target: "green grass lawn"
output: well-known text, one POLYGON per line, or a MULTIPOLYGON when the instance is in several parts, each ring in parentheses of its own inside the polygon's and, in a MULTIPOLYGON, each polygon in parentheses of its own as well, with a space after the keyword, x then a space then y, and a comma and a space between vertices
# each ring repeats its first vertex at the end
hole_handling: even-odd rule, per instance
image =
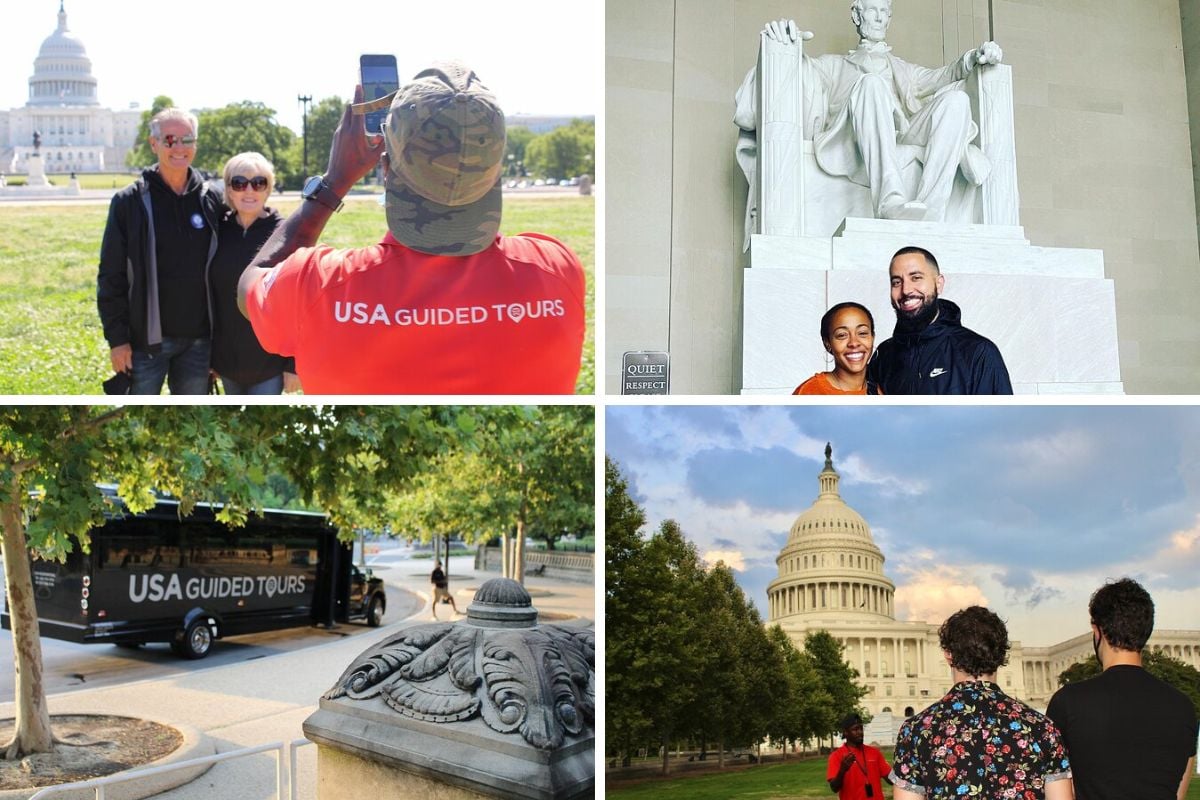
MULTIPOLYGON (((120 188, 132 182, 136 176, 122 171, 121 173, 76 173, 81 189, 113 189, 120 188)), ((58 187, 67 187, 70 182, 70 173, 51 173, 46 176, 51 184, 58 187)), ((5 180, 9 186, 27 185, 27 175, 8 175, 5 180)))
MULTIPOLYGON (((762 765, 740 766, 720 772, 692 774, 674 778, 653 778, 622 788, 607 788, 604 796, 612 798, 687 798, 691 800, 727 800, 733 798, 744 798, 748 800, 782 800, 786 798, 835 798, 825 779, 826 757, 812 757, 801 760, 796 755, 783 762, 770 762, 762 765)), ((891 787, 885 782, 883 786, 885 798, 892 798, 891 787)), ((611 771, 606 774, 606 788, 615 775, 611 771)), ((884 753, 890 763, 891 752, 888 748, 884 753)))
MULTIPOLYGON (((65 205, 0 206, 0 336, 0 394, 100 394, 102 381, 111 373, 107 345, 103 338, 94 300, 99 249, 107 214, 107 205, 65 205)), ((587 319, 583 364, 577 384, 577 393, 595 393, 594 300, 594 197, 574 197, 565 199, 505 198, 503 234, 534 230, 559 238, 578 254, 586 270, 588 282, 587 319)), ((350 203, 329 222, 321 241, 340 248, 377 242, 386 228, 381 207, 371 201, 350 203)), ((285 216, 295 207, 296 200, 278 203, 285 216)))
MULTIPOLYGON (((782 763, 767 763, 760 766, 741 766, 721 772, 692 774, 680 777, 650 778, 619 788, 611 788, 614 772, 606 772, 606 797, 633 800, 640 798, 685 798, 692 800, 784 800, 794 798, 835 798, 825 779, 826 757, 797 760, 792 758, 782 763)), ((1187 800, 1200 800, 1200 776, 1193 776, 1186 796, 1187 800)), ((884 781, 883 790, 885 798, 892 798, 892 788, 884 781)), ((891 748, 884 748, 885 757, 891 761, 891 748)))

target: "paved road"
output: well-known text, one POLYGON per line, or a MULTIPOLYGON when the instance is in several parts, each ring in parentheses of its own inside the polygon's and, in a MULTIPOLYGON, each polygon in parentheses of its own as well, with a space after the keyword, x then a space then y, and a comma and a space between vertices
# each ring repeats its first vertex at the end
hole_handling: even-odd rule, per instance
MULTIPOLYGON (((302 627, 232 637, 215 641, 210 654, 200 661, 190 661, 176 656, 167 644, 149 644, 135 650, 104 644, 85 645, 42 637, 45 692, 49 694, 130 683, 136 681, 180 675, 200 669, 230 665, 315 646, 350 637, 357 637, 371 630, 365 623, 347 623, 330 630, 318 627, 302 627)), ((390 567, 406 562, 411 552, 394 546, 385 550, 380 564, 374 568, 378 577, 384 580, 388 601, 385 624, 410 618, 425 605, 426 600, 410 590, 392 585, 387 574, 390 567)), ((13 663, 12 633, 0 629, 0 703, 12 698, 15 690, 13 671, 7 667, 13 663)), ((3 574, 0 570, 0 608, 4 607, 5 596, 3 574)), ((427 571, 423 562, 414 562, 407 568, 427 571)))
MULTIPOLYGON (((182 663, 181 674, 140 681, 123 680, 113 686, 86 686, 72 691, 47 693, 51 713, 121 713, 199 729, 221 752, 276 741, 290 741, 302 736, 301 724, 316 708, 318 697, 330 688, 348 664, 371 644, 404 628, 429 621, 429 560, 410 560, 391 547, 368 559, 375 571, 389 586, 415 597, 420 605, 414 616, 402 621, 389 613, 384 626, 350 638, 340 638, 263 658, 208 668, 205 661, 182 663)), ((219 764, 195 781, 156 796, 156 800, 211 800, 215 798, 266 800, 274 797, 275 762, 270 756, 260 755, 219 764)), ((590 626, 597 614, 594 584, 530 576, 525 584, 544 622, 590 626)), ((479 586, 497 575, 475 571, 470 556, 450 558, 450 588, 464 612, 479 586)), ((316 747, 300 749, 297 779, 299 800, 316 800, 316 747)), ((13 714, 13 705, 0 693, 0 717, 13 714)))

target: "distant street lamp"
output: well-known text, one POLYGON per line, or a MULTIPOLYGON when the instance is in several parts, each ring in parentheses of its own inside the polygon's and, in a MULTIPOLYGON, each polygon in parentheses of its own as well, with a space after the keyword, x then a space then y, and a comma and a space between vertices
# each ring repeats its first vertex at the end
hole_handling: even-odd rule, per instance
POLYGON ((312 100, 312 96, 298 95, 297 100, 302 104, 303 110, 302 116, 303 144, 302 167, 302 172, 301 181, 306 180, 309 175, 307 167, 307 117, 308 105, 312 100))

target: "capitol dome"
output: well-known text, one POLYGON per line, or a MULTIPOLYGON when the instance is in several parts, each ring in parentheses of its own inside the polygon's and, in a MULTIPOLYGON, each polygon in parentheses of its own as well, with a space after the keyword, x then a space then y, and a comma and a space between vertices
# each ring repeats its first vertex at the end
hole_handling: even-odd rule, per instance
POLYGON ((799 515, 791 527, 788 540, 777 559, 779 575, 768 587, 770 621, 826 616, 835 609, 840 615, 887 620, 894 620, 894 585, 883 573, 884 556, 872 538, 869 525, 861 515, 845 503, 839 492, 840 477, 832 465, 832 449, 827 443, 825 467, 818 475, 819 493, 811 507, 799 515))
POLYGON ((68 30, 66 10, 60 1, 57 29, 43 41, 34 64, 34 74, 29 80, 29 106, 65 106, 98 105, 97 82, 91 71, 92 65, 82 41, 68 30))

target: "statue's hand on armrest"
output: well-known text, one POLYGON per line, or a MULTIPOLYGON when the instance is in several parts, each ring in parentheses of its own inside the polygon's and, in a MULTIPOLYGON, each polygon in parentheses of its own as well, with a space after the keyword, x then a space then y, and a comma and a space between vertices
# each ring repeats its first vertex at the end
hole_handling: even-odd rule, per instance
POLYGON ((810 40, 815 35, 810 31, 801 31, 794 20, 782 20, 768 22, 763 32, 772 40, 787 44, 793 43, 800 40, 810 40))
POLYGON ((1003 56, 1002 50, 999 45, 994 42, 989 41, 984 43, 977 49, 968 53, 966 66, 968 71, 972 70, 979 66, 1001 64, 1003 56))

